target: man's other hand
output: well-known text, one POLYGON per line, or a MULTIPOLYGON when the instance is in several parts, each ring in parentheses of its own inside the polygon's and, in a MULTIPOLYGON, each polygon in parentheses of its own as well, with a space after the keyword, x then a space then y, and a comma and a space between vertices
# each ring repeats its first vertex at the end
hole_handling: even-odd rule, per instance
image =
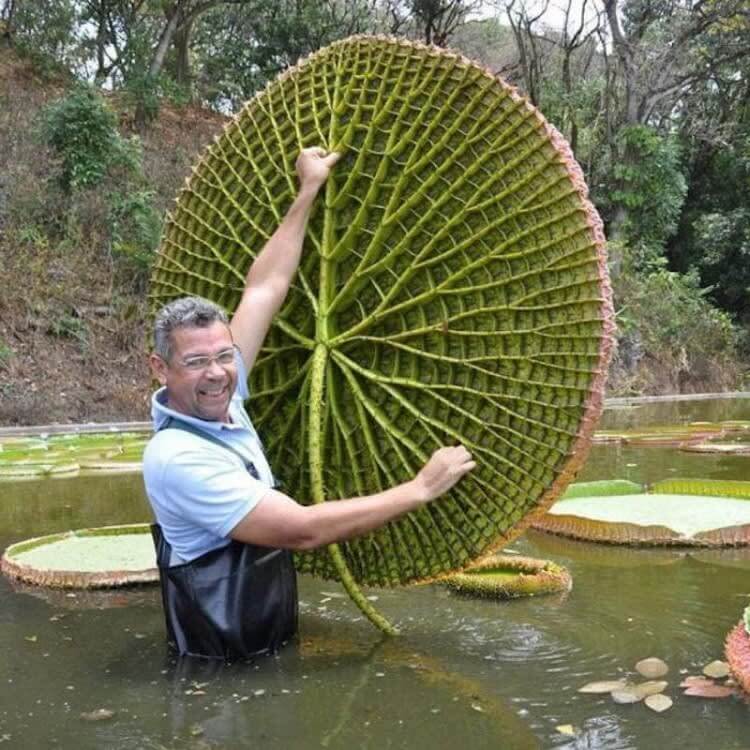
POLYGON ((342 155, 337 152, 328 152, 320 147, 312 147, 301 150, 296 162, 296 169, 300 184, 300 189, 316 191, 325 183, 333 167, 342 155))
POLYGON ((421 498, 426 502, 435 499, 449 490, 466 474, 475 468, 476 464, 466 447, 460 446, 443 447, 434 452, 431 457, 417 475, 414 480, 421 498))

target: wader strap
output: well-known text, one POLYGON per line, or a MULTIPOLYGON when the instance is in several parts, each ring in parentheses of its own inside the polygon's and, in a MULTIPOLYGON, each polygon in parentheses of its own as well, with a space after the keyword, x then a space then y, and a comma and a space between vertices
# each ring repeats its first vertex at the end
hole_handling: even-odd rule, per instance
POLYGON ((248 460, 238 451, 234 447, 218 438, 209 432, 201 430, 193 425, 171 417, 168 419, 160 430, 172 428, 173 429, 179 429, 205 439, 228 450, 236 455, 242 460, 243 464, 250 475, 259 481, 260 476, 253 462, 248 460))

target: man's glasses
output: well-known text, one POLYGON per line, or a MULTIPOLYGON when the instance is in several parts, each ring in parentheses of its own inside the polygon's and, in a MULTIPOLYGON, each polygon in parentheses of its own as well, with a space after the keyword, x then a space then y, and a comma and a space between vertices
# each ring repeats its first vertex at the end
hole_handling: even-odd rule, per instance
POLYGON ((234 362, 235 354, 234 348, 229 348, 219 352, 215 355, 198 355, 187 358, 181 361, 181 366, 188 370, 199 371, 208 368, 212 362, 216 361, 219 365, 224 366, 230 365, 234 362))

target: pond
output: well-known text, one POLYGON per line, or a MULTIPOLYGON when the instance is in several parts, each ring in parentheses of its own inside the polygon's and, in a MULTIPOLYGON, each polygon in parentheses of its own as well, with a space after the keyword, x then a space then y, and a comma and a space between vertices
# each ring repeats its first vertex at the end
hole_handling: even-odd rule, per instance
MULTIPOLYGON (((442 747, 666 749, 705 746, 730 750, 750 747, 750 705, 737 698, 713 701, 683 696, 677 686, 683 673, 697 674, 708 661, 723 657, 723 639, 750 600, 750 550, 637 550, 596 545, 530 532, 510 546, 513 551, 558 562, 570 568, 574 583, 570 593, 501 603, 458 598, 437 585, 397 590, 368 590, 380 609, 403 629, 401 638, 384 640, 348 601, 338 584, 301 578, 300 640, 277 656, 249 665, 174 664, 166 655, 160 601, 154 587, 103 596, 20 589, 3 577, 0 583, 0 745, 27 748, 333 748, 389 748, 442 747), (615 705, 610 698, 576 693, 585 682, 633 675, 635 661, 648 656, 662 657, 670 666, 668 693, 676 704, 662 715, 639 705, 615 705), (110 718, 93 722, 99 708, 114 712, 110 718), (560 734, 560 725, 573 725, 576 735, 560 734)), ((0 547, 31 536, 67 529, 149 520, 138 474, 39 480, 0 484, 0 547)), ((674 476, 750 479, 750 457, 683 453, 673 448, 596 445, 579 480, 621 477, 647 483, 674 476)), ((608 410, 602 428, 750 418, 750 398, 656 404, 608 410)))

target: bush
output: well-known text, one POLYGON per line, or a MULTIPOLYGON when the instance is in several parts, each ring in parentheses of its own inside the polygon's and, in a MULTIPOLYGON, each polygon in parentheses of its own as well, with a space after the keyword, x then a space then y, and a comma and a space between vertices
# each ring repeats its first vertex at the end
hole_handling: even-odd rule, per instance
POLYGON ((618 352, 613 366, 611 386, 620 391, 651 392, 721 390, 736 387, 741 377, 738 363, 743 334, 734 323, 730 315, 714 306, 707 298, 707 290, 701 288, 697 273, 682 274, 667 270, 664 263, 645 273, 637 269, 632 248, 622 248, 623 265, 613 282, 618 328, 618 352))
POLYGON ((657 266, 662 257, 666 241, 676 232, 687 190, 687 183, 682 170, 680 145, 675 138, 661 136, 654 129, 639 125, 623 128, 618 136, 624 150, 632 155, 632 159, 627 163, 614 164, 614 174, 620 183, 620 188, 614 191, 611 197, 615 202, 624 204, 628 210, 628 219, 625 235, 630 246, 632 259, 641 269, 650 269, 653 264, 657 266))
POLYGON ((136 141, 123 139, 117 129, 117 118, 99 94, 89 87, 79 87, 70 94, 48 106, 43 112, 41 132, 46 144, 52 148, 60 160, 59 182, 65 191, 89 188, 99 184, 113 165, 123 165, 129 171, 140 172, 139 153, 136 141))
POLYGON ((112 243, 113 251, 130 265, 135 272, 134 280, 137 287, 143 286, 148 276, 154 255, 159 243, 162 225, 160 217, 154 207, 154 194, 151 190, 141 189, 125 193, 117 193, 113 200, 111 209, 112 243))

